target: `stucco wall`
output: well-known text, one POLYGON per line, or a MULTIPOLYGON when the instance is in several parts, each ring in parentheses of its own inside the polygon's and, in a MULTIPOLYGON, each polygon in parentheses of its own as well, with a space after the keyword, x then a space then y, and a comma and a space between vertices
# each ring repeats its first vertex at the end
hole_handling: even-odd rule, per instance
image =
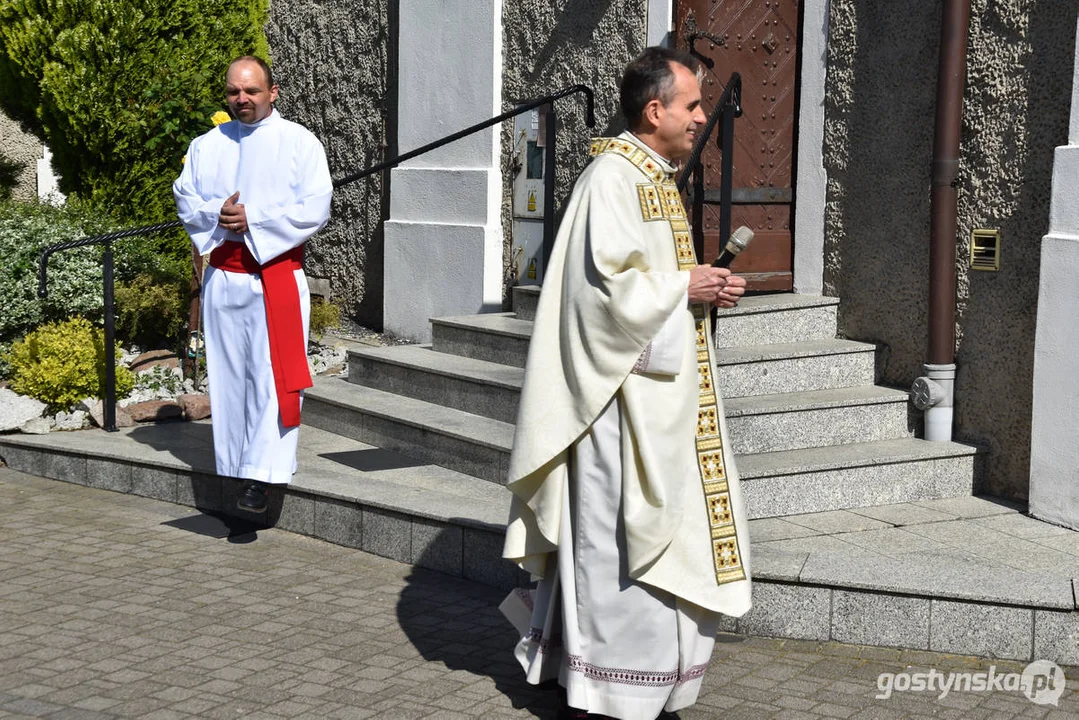
MULTIPOLYGON (((574 84, 585 84, 594 90, 596 127, 589 129, 585 124, 584 99, 579 93, 558 103, 558 167, 556 173, 556 204, 560 207, 588 159, 590 137, 615 133, 622 131, 618 106, 618 83, 626 64, 644 49, 646 41, 646 0, 505 0, 503 8, 503 102, 505 109, 574 84)), ((503 125, 503 174, 506 185, 503 221, 508 265, 511 236, 509 197, 512 178, 510 167, 512 122, 503 125)))
MULTIPOLYGON (((1066 142, 1077 7, 1072 3, 1048 3, 1031 0, 973 0, 959 182, 959 234, 955 428, 957 440, 984 444, 989 450, 980 488, 994 494, 1023 498, 1027 494, 1034 328, 1038 282, 1039 241, 1047 231, 1053 149, 1066 142), (1002 269, 997 273, 969 272, 969 232, 976 226, 1002 229, 1002 269)), ((831 0, 825 135, 828 190, 825 223, 825 293, 840 296, 840 331, 849 338, 881 342, 885 347, 880 368, 884 382, 907 388, 925 363, 928 289, 929 201, 940 11, 939 4, 910 0, 882 3, 831 0)))
POLYGON ((36 179, 36 161, 42 157, 43 145, 38 138, 21 130, 17 122, 0 113, 0 159, 12 163, 18 163, 22 165, 17 175, 16 183, 12 190, 11 198, 15 200, 28 201, 37 198, 36 179))
MULTIPOLYGON (((392 134, 392 86, 396 63, 389 28, 397 0, 274 0, 270 5, 270 19, 266 27, 276 79, 282 90, 277 105, 283 116, 306 125, 325 145, 331 172, 334 179, 379 162, 395 152, 392 134)), ((307 246, 305 265, 310 275, 330 278, 334 301, 342 306, 343 311, 367 325, 380 329, 382 321, 382 224, 387 212, 385 176, 375 176, 336 190, 329 224, 307 246)))

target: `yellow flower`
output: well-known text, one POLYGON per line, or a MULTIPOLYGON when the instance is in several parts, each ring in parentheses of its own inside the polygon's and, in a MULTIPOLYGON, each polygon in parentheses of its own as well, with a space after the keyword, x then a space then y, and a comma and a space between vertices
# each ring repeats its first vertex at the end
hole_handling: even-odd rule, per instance
POLYGON ((231 118, 228 113, 219 110, 211 115, 211 120, 214 126, 217 126, 223 123, 228 122, 232 119, 231 118))

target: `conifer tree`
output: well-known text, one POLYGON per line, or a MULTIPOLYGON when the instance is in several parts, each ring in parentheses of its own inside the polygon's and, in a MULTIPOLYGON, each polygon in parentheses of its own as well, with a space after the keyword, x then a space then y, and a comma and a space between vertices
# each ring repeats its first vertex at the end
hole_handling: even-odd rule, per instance
POLYGON ((268 56, 264 32, 269 0, 0 0, 0 107, 50 146, 63 193, 76 193, 102 211, 126 222, 158 222, 176 215, 169 186, 180 171, 184 152, 191 139, 212 127, 211 114, 224 109, 223 75, 230 59, 252 52, 268 56))

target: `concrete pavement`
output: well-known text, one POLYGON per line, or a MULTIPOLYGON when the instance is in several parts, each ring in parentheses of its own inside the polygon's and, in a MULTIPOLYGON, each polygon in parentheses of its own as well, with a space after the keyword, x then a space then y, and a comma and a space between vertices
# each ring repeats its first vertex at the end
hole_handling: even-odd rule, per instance
MULTIPOLYGON (((213 517, 179 505, 49 480, 0 468, 0 718, 40 717, 71 720, 206 718, 552 718, 554 691, 527 686, 511 655, 515 634, 496 609, 504 593, 489 587, 299 535, 213 517)), ((874 647, 721 635, 698 705, 679 713, 684 720, 712 718, 1048 718, 1079 718, 1078 669, 1063 668, 1070 678, 1058 704, 1037 705, 1018 690, 931 692, 903 691, 916 673, 1022 673, 1026 663, 874 647), (888 699, 875 698, 890 683, 894 690, 888 699)))

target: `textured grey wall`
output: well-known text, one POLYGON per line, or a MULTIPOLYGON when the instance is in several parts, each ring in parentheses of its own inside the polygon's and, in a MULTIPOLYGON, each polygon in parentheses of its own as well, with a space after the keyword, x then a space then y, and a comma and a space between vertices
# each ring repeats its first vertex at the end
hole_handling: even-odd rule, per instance
MULTIPOLYGON (((1046 233, 1053 149, 1066 142, 1077 4, 1020 0, 973 0, 960 168, 957 335, 956 439, 986 445, 990 451, 981 482, 985 492, 1024 498, 1028 487, 1033 349, 1040 239, 1046 233), (968 272, 970 230, 976 227, 999 227, 1003 234, 1003 264, 1000 273, 968 272)), ((904 387, 920 374, 926 351, 928 292, 929 196, 940 11, 939 4, 910 0, 882 3, 831 0, 825 135, 825 165, 829 176, 826 215, 825 293, 841 297, 840 328, 844 336, 883 343, 882 381, 904 387)))
MULTIPOLYGON (((275 75, 281 90, 278 107, 283 115, 308 127, 325 145, 331 172, 335 178, 382 161, 392 149, 392 85, 396 62, 389 29, 397 0, 273 0, 266 29, 275 75)), ((385 174, 359 181, 335 191, 330 222, 307 247, 305 265, 310 275, 330 278, 333 295, 345 313, 371 327, 382 327, 382 223, 387 211, 385 174)))
MULTIPOLYGON (((620 132, 622 127, 618 110, 618 83, 626 64, 645 48, 647 0, 505 0, 503 8, 504 45, 503 105, 506 109, 573 84, 585 84, 595 92, 596 128, 586 127, 583 95, 574 95, 558 103, 559 132, 558 165, 556 176, 556 203, 560 206, 588 159, 590 137, 620 132)), ((505 186, 503 216, 508 270, 511 235, 510 208, 512 123, 504 123, 502 135, 505 186)))
POLYGON ((37 198, 37 172, 36 161, 42 157, 43 145, 38 138, 21 130, 17 122, 0 113, 0 157, 8 162, 21 163, 22 166, 18 173, 16 184, 12 190, 11 199, 22 201, 29 201, 37 198))

